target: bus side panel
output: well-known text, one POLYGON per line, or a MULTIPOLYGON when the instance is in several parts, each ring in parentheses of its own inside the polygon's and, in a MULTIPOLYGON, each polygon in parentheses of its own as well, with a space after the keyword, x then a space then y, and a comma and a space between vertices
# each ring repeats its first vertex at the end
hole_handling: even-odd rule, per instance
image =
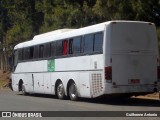
POLYGON ((25 85, 26 83, 24 80, 25 78, 23 74, 12 74, 12 85, 13 91, 19 91, 19 82, 21 79, 24 83, 25 85))
MULTIPOLYGON (((95 77, 101 71, 103 71, 103 64, 104 64, 103 60, 103 56, 102 54, 99 54, 95 55, 88 55, 84 56, 76 57, 69 58, 55 59, 55 74, 54 72, 52 76, 51 74, 52 81, 52 85, 55 85, 55 82, 57 79, 61 79, 65 87, 65 91, 67 86, 68 80, 72 80, 76 83, 78 91, 79 91, 79 96, 82 97, 86 97, 91 98, 89 97, 95 97, 95 95, 93 96, 93 92, 90 92, 94 89, 91 86, 93 80, 91 76, 93 72, 94 74, 95 72, 95 77)), ((96 93, 96 96, 98 96, 102 95, 102 91, 101 93, 100 91, 96 93)), ((104 84, 103 83, 105 82, 100 82, 103 84, 102 86, 104 86, 104 84)), ((54 92, 54 88, 52 88, 53 93, 54 92)), ((102 73, 101 76, 101 81, 102 81, 102 73)))
POLYGON ((12 74, 12 85, 13 91, 18 91, 18 83, 19 79, 18 81, 17 78, 16 74, 12 74))
POLYGON ((37 93, 44 93, 44 84, 43 77, 43 73, 35 73, 34 76, 34 92, 37 93))
POLYGON ((23 81, 25 82, 24 86, 25 85, 26 92, 33 93, 34 92, 33 85, 32 74, 30 73, 26 74, 28 73, 24 74, 25 78, 23 81))
POLYGON ((47 94, 52 94, 51 89, 51 73, 44 73, 44 77, 43 75, 44 79, 44 93, 47 94))
POLYGON ((51 86, 51 94, 55 95, 56 93, 55 92, 55 88, 56 80, 58 79, 56 75, 57 74, 53 72, 53 73, 50 74, 51 86))
POLYGON ((89 79, 90 81, 89 72, 80 72, 80 80, 78 81, 79 85, 78 83, 79 93, 79 95, 82 97, 89 97, 90 99, 91 95, 91 93, 90 89, 91 91, 90 83, 89 79))
POLYGON ((91 97, 90 92, 90 87, 89 76, 89 72, 81 72, 83 73, 79 72, 55 72, 51 73, 51 94, 55 94, 55 87, 56 87, 55 85, 57 80, 61 80, 63 84, 65 91, 66 96, 67 94, 67 87, 69 80, 73 80, 75 83, 77 87, 78 92, 80 97, 89 97, 89 98, 91 97))
POLYGON ((50 73, 51 78, 50 76, 51 90, 51 94, 56 94, 55 91, 56 87, 55 89, 56 85, 56 82, 60 80, 61 81, 63 85, 65 90, 65 94, 67 95, 67 84, 70 79, 75 80, 74 76, 73 78, 74 74, 75 73, 66 72, 60 71, 62 72, 54 72, 50 73))

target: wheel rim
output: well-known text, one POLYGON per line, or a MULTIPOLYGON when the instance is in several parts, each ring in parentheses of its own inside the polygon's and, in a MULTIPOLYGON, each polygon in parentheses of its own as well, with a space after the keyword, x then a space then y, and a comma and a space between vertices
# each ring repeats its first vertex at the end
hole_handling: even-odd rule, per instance
POLYGON ((62 97, 64 93, 64 89, 62 84, 59 84, 57 88, 57 93, 59 97, 62 97))
POLYGON ((77 96, 77 92, 75 84, 72 84, 70 88, 70 94, 71 98, 76 98, 77 96))

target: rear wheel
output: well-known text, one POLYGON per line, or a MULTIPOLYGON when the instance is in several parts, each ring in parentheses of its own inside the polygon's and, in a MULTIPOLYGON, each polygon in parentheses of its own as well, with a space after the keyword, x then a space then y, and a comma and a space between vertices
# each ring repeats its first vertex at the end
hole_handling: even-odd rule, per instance
POLYGON ((69 87, 69 95, 70 99, 74 101, 78 100, 78 93, 77 88, 75 83, 71 83, 71 85, 69 87))
POLYGON ((65 94, 64 87, 62 83, 59 83, 57 87, 57 95, 59 99, 64 99, 65 98, 65 94))

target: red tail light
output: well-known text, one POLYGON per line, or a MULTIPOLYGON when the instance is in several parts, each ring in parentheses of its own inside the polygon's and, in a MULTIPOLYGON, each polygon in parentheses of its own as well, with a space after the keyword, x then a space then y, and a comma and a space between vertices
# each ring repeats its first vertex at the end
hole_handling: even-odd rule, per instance
POLYGON ((108 66, 110 67, 105 67, 105 79, 109 82, 111 82, 112 78, 112 67, 108 66))
POLYGON ((159 81, 160 79, 160 66, 157 66, 157 77, 159 81))

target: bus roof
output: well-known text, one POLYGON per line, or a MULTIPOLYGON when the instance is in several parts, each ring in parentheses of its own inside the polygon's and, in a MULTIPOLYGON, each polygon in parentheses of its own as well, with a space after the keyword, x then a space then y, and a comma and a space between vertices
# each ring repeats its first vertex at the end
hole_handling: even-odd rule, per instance
POLYGON ((76 30, 74 29, 59 29, 57 30, 56 30, 49 32, 38 35, 34 36, 33 40, 41 39, 43 37, 47 37, 51 35, 55 35, 63 33, 69 31, 76 30))
POLYGON ((122 21, 118 20, 116 21, 112 21, 104 22, 102 23, 89 26, 77 29, 61 29, 49 32, 34 36, 33 40, 28 41, 26 42, 20 43, 14 47, 14 49, 18 49, 20 48, 32 46, 45 43, 53 41, 60 40, 68 38, 70 38, 78 36, 85 34, 88 34, 97 32, 104 31, 105 27, 106 26, 110 24, 110 23, 121 22, 132 22, 143 23, 147 23, 149 22, 133 21, 122 21))

